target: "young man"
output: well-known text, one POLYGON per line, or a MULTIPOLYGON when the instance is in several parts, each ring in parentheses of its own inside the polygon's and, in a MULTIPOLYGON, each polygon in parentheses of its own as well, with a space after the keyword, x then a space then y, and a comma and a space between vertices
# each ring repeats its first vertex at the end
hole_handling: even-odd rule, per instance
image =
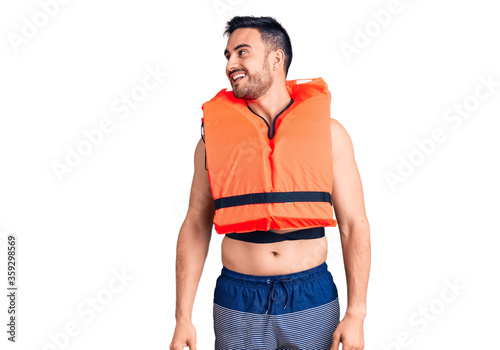
POLYGON ((366 296, 370 265, 370 249, 369 226, 365 211, 362 187, 349 135, 340 123, 330 117, 330 94, 323 79, 285 81, 292 57, 289 35, 277 21, 268 17, 235 17, 227 23, 226 32, 229 36, 224 54, 227 60, 226 73, 233 91, 222 90, 210 101, 203 105, 203 133, 195 151, 195 168, 187 216, 181 227, 177 244, 176 280, 177 285, 176 324, 170 350, 197 349, 195 329, 190 319, 197 288, 207 254, 213 225, 218 234, 225 234, 221 249, 223 267, 215 287, 213 315, 216 349, 338 349, 341 342, 344 350, 359 350, 364 348, 363 324, 366 313, 366 296), (346 314, 340 322, 337 289, 326 263, 328 245, 323 228, 339 224, 346 273, 348 297, 346 314))

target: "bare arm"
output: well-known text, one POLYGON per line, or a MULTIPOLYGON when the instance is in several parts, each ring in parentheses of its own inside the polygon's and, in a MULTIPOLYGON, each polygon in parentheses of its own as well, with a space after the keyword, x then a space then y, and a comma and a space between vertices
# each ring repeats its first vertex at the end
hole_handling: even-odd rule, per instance
POLYGON ((191 350, 196 349, 196 333, 191 321, 192 311, 197 289, 208 252, 213 222, 214 210, 214 202, 211 194, 207 171, 205 167, 205 143, 200 139, 195 150, 194 163, 194 172, 187 215, 181 227, 177 241, 176 270, 176 308, 175 317, 177 322, 170 349, 175 350, 189 346, 191 350))
POLYGON ((333 173, 332 199, 341 237, 348 292, 348 302, 347 311, 364 315, 366 311, 366 297, 370 266, 371 255, 370 250, 370 235, 369 225, 365 210, 361 180, 355 160, 352 142, 346 130, 337 120, 331 118, 333 173))
POLYGON ((344 349, 363 349, 364 343, 362 326, 366 313, 366 298, 370 267, 371 256, 370 237, 370 229, 365 210, 362 186, 358 169, 355 161, 353 148, 351 140, 346 130, 336 119, 331 119, 333 170, 332 201, 335 209, 335 215, 338 222, 341 239, 346 276, 348 297, 347 307, 343 325, 339 324, 334 336, 334 348, 338 345, 338 341, 342 342, 344 349))

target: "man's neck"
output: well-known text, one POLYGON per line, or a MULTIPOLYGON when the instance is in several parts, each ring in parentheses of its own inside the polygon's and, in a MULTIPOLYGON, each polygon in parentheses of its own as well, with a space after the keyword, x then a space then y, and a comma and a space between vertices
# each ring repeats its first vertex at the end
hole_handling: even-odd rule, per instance
POLYGON ((267 120, 271 124, 275 116, 278 114, 290 103, 291 99, 285 84, 278 83, 280 84, 273 84, 270 88, 266 94, 254 100, 246 100, 247 104, 253 111, 267 120))

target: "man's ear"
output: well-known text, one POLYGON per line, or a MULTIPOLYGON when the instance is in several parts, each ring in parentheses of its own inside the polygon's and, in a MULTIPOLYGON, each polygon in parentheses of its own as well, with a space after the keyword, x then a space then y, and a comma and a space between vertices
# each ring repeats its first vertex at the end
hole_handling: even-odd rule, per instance
POLYGON ((284 62, 284 58, 285 58, 283 50, 279 49, 276 50, 272 52, 273 56, 273 70, 283 69, 284 62))

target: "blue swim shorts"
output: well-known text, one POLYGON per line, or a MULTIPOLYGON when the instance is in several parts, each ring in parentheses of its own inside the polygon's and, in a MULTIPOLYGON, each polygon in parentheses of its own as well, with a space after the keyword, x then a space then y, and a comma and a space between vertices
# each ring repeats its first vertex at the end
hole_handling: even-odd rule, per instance
POLYGON ((257 276, 239 273, 223 267, 221 273, 216 282, 214 297, 213 313, 216 350, 241 349, 249 350, 262 349, 300 349, 329 350, 332 344, 333 334, 340 320, 340 313, 337 288, 325 262, 310 269, 294 273, 281 275, 257 276))

